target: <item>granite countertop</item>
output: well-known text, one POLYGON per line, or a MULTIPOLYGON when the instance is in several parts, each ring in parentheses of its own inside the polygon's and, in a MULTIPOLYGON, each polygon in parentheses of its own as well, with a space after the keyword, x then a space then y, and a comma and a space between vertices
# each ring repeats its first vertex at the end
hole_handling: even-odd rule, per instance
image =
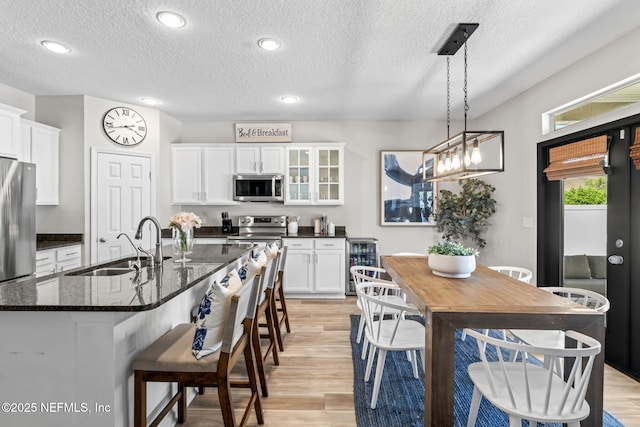
MULTIPOLYGON (((161 266, 150 268, 143 268, 138 274, 134 271, 115 276, 84 276, 76 274, 92 270, 97 266, 106 267, 133 257, 128 257, 37 278, 31 276, 6 282, 0 284, 0 311, 123 311, 130 312, 150 310, 171 299, 242 257, 249 254, 253 245, 245 244, 196 244, 192 253, 187 256, 192 260, 185 264, 177 263, 171 258, 165 260, 161 266)), ((171 254, 171 247, 164 247, 165 254, 171 254)))
POLYGON ((83 234, 48 234, 42 233, 36 235, 36 250, 40 250, 53 249, 72 245, 83 244, 83 234))

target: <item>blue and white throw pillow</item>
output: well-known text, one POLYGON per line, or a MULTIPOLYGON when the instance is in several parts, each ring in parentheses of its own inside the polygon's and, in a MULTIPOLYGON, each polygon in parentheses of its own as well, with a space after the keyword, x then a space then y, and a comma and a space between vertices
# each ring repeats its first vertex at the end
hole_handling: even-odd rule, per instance
POLYGON ((261 267, 259 265, 257 261, 250 257, 243 265, 238 271, 238 274, 243 284, 248 280, 252 279, 255 274, 259 271, 261 267))
POLYGON ((221 280, 213 283, 205 294, 200 304, 196 321, 196 327, 192 349, 194 356, 199 359, 205 356, 216 352, 221 347, 225 324, 228 314, 231 296, 243 285, 237 273, 234 269, 221 280))
POLYGON ((267 256, 264 249, 263 249, 253 256, 253 258, 258 264, 260 268, 266 265, 267 261, 268 261, 267 256))

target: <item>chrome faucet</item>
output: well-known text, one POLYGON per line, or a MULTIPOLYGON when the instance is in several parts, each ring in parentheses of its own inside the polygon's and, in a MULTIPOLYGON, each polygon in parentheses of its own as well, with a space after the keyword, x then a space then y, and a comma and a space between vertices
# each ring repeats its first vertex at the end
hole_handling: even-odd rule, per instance
POLYGON ((118 239, 122 236, 126 237, 129 242, 134 249, 137 259, 131 266, 133 268, 137 271, 140 271, 141 267, 140 257, 140 253, 138 249, 126 233, 123 232, 118 235, 117 238, 118 239))
POLYGON ((154 260, 154 265, 161 265, 163 261, 162 247, 161 238, 161 227, 159 221, 155 217, 149 216, 144 216, 140 221, 134 238, 139 241, 142 237, 142 228, 144 224, 147 220, 151 221, 154 225, 156 229, 156 245, 154 260))

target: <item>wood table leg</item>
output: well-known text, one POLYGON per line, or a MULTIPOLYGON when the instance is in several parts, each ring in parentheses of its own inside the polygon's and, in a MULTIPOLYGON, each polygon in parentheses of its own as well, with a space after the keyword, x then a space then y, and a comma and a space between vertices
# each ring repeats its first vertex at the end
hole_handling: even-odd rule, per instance
POLYGON ((429 314, 425 318, 425 346, 425 400, 424 423, 425 427, 440 427, 454 424, 453 410, 454 406, 454 349, 455 329, 447 322, 429 314))
POLYGON ((593 322, 586 327, 577 331, 594 338, 601 343, 601 352, 596 357, 593 367, 589 385, 587 390, 586 399, 590 406, 590 413, 589 417, 581 422, 581 426, 590 426, 601 427, 603 420, 603 397, 604 375, 605 341, 604 315, 593 322))

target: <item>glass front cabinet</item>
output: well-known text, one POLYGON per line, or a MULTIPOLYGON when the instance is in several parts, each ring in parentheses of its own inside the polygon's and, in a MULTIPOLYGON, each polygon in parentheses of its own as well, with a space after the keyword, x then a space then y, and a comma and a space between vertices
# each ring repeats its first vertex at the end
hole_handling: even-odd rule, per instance
POLYGON ((285 204, 340 205, 344 204, 344 144, 325 144, 323 145, 315 145, 287 147, 286 160, 286 181, 285 204))

